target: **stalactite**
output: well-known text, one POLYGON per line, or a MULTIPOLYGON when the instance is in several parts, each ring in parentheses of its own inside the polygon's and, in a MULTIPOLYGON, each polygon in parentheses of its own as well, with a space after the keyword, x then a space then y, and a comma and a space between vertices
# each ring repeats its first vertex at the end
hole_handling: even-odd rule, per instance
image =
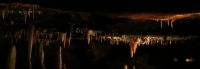
POLYGON ((130 56, 133 57, 134 51, 133 53, 134 41, 132 38, 129 43, 130 47, 130 56))
POLYGON ((18 13, 22 15, 22 11, 18 11, 20 12, 18 13))
POLYGON ((61 37, 63 44, 64 49, 65 48, 66 40, 66 34, 68 33, 61 33, 61 37))
POLYGON ((171 21, 167 20, 167 23, 169 27, 169 22, 171 21))
POLYGON ((49 40, 46 40, 46 46, 49 46, 49 40))
POLYGON ((13 11, 15 10, 11 10, 11 13, 15 12, 13 11))
POLYGON ((30 19, 31 12, 31 8, 29 8, 28 12, 27 12, 30 19))
POLYGON ((25 23, 26 25, 27 17, 27 11, 24 11, 24 17, 25 23))
POLYGON ((82 29, 80 29, 81 34, 85 33, 84 32, 84 30, 82 29))
POLYGON ((161 25, 161 29, 163 25, 162 24, 162 19, 160 23, 161 25))
POLYGON ((103 37, 101 36, 100 35, 101 44, 102 42, 103 37))
POLYGON ((170 24, 171 22, 171 28, 173 28, 173 24, 174 20, 171 20, 170 24))
POLYGON ((64 62, 62 68, 62 69, 66 69, 66 66, 64 62))
POLYGON ((57 61, 56 65, 56 69, 62 69, 62 49, 60 45, 57 52, 57 58, 56 63, 57 61))
POLYGON ((69 47, 71 42, 72 36, 71 38, 71 33, 69 34, 70 36, 68 40, 69 45, 69 47))
POLYGON ((133 57, 133 56, 136 52, 137 47, 137 43, 138 42, 134 41, 134 39, 130 39, 130 43, 129 41, 130 46, 131 50, 130 48, 131 57, 133 57))
POLYGON ((4 20, 5 16, 5 10, 2 10, 2 17, 4 20))
POLYGON ((7 61, 7 69, 15 69, 16 61, 16 53, 17 55, 16 50, 16 46, 14 44, 10 50, 7 61))
POLYGON ((33 9, 33 20, 34 18, 35 8, 34 7, 35 7, 34 4, 32 9, 33 9))
POLYGON ((76 27, 75 32, 78 33, 78 28, 77 29, 76 27))
POLYGON ((87 33, 87 41, 89 45, 90 43, 91 37, 92 36, 90 35, 95 36, 95 32, 92 30, 88 30, 87 33))
POLYGON ((38 11, 38 14, 41 15, 41 11, 38 11))
POLYGON ((17 37, 15 40, 15 43, 19 42, 18 41, 17 37))
POLYGON ((28 34, 28 60, 29 58, 28 63, 29 67, 28 65, 29 68, 27 69, 32 69, 31 60, 31 56, 33 43, 34 39, 33 41, 34 37, 33 39, 34 35, 34 25, 32 24, 30 24, 28 28, 28 32, 27 30, 28 34))
POLYGON ((116 45, 119 45, 119 41, 120 40, 116 39, 116 45))
POLYGON ((97 41, 97 31, 95 31, 95 38, 97 41))
POLYGON ((53 35, 53 33, 50 33, 49 35, 49 39, 52 39, 53 35))
POLYGON ((11 25, 15 24, 13 23, 15 22, 11 20, 11 25))

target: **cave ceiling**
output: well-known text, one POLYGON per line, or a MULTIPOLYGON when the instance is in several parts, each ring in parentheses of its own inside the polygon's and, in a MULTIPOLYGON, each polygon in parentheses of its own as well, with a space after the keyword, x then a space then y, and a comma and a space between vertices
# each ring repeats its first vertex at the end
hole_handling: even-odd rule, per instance
MULTIPOLYGON (((117 29, 117 30, 125 33, 124 29, 125 30, 129 30, 133 29, 139 31, 141 31, 141 29, 146 30, 157 29, 161 28, 160 25, 160 24, 162 21, 169 25, 169 21, 172 22, 177 23, 182 21, 179 20, 185 20, 197 18, 199 17, 200 12, 194 12, 174 13, 166 13, 146 12, 93 12, 73 11, 68 11, 50 8, 48 7, 43 7, 39 5, 35 4, 19 3, 0 3, 0 10, 2 10, 0 16, 1 14, 1 19, 0 19, 2 23, 7 23, 11 21, 11 20, 16 22, 14 23, 24 24, 25 22, 24 16, 25 16, 23 12, 25 11, 30 12, 28 13, 27 14, 27 18, 26 23, 45 24, 62 24, 75 23, 77 27, 87 27, 93 29, 109 30, 110 31, 117 29), (29 14, 29 13, 33 11, 33 6, 35 7, 34 12, 38 12, 33 15, 34 14, 29 14)), ((126 31, 129 32, 131 31, 126 31)))

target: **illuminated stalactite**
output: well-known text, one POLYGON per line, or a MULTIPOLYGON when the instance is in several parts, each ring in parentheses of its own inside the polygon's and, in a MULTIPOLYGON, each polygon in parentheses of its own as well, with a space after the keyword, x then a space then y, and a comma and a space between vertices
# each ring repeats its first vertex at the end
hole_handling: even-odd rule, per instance
POLYGON ((32 69, 31 60, 31 56, 33 43, 34 39, 33 41, 34 37, 33 39, 34 35, 34 25, 32 24, 31 23, 28 27, 28 32, 27 30, 28 34, 27 32, 28 36, 28 58, 29 60, 28 61, 29 69, 32 69))
POLYGON ((30 18, 31 12, 31 7, 28 11, 28 15, 30 18))
POLYGON ((38 14, 41 15, 41 11, 38 11, 38 14))
POLYGON ((171 28, 173 28, 173 22, 176 20, 171 20, 170 24, 171 22, 171 28))
POLYGON ((133 51, 134 47, 134 43, 135 43, 133 39, 130 39, 129 46, 130 44, 130 56, 133 57, 134 53, 134 49, 133 51))
POLYGON ((22 15, 22 11, 18 11, 20 12, 18 13, 22 15))
POLYGON ((172 42, 171 37, 169 38, 170 40, 170 45, 172 42))
POLYGON ((169 27, 170 20, 167 20, 167 24, 169 27))
POLYGON ((142 42, 141 38, 137 38, 137 43, 139 47, 142 43, 142 42))
POLYGON ((27 17, 27 11, 24 11, 24 17, 25 23, 26 25, 27 17))
POLYGON ((62 69, 62 49, 60 45, 57 52, 57 58, 56 63, 57 61, 56 65, 56 69, 62 69))
POLYGON ((63 41, 63 46, 65 49, 66 39, 66 34, 68 33, 61 33, 62 43, 63 41))
POLYGON ((87 41, 89 45, 90 43, 91 37, 92 36, 90 35, 95 36, 95 32, 92 30, 88 30, 87 33, 87 41))
POLYGON ((117 38, 116 43, 116 45, 119 45, 119 40, 117 38))
POLYGON ((11 25, 15 24, 13 23, 15 22, 11 20, 11 25))
POLYGON ((2 17, 4 20, 5 16, 5 10, 2 10, 2 17))
POLYGON ((14 44, 10 50, 7 61, 7 62, 6 66, 7 64, 7 69, 15 69, 16 59, 16 54, 17 54, 16 50, 16 46, 14 44))

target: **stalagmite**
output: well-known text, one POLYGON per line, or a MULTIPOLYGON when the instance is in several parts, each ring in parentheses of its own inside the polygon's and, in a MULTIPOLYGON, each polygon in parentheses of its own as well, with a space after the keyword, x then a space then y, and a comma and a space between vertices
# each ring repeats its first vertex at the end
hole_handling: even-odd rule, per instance
POLYGON ((24 17, 25 23, 26 25, 27 17, 27 11, 24 11, 24 17))
POLYGON ((90 43, 91 37, 92 36, 90 35, 95 36, 95 32, 92 30, 88 30, 87 33, 87 41, 89 45, 90 43))
POLYGON ((7 61, 7 69, 15 69, 16 59, 16 47, 17 46, 13 45, 9 53, 7 61))
POLYGON ((124 65, 124 69, 128 69, 127 65, 124 65))
POLYGON ((44 50, 42 49, 40 56, 40 64, 42 69, 45 69, 44 60, 44 50))
POLYGON ((28 32, 27 30, 28 34, 28 63, 29 67, 28 65, 29 68, 27 69, 32 69, 31 62, 31 57, 32 49, 34 38, 33 39, 34 35, 34 25, 32 24, 30 24, 28 28, 28 32))
POLYGON ((2 10, 2 17, 4 20, 5 16, 5 10, 2 10))
POLYGON ((56 69, 62 69, 62 49, 60 45, 57 52, 57 58, 56 63, 57 61, 56 65, 56 69))
POLYGON ((62 68, 62 69, 66 69, 66 66, 64 62, 62 68))

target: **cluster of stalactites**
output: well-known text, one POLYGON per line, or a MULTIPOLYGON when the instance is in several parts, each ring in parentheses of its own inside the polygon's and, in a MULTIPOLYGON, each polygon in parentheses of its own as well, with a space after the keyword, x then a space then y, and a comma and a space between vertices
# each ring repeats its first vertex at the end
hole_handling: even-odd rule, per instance
MULTIPOLYGON (((34 20, 35 16, 35 6, 33 4, 33 7, 28 10, 24 10, 24 8, 22 11, 18 11, 18 13, 22 15, 23 13, 24 16, 24 20, 26 25, 27 17, 29 17, 31 16, 31 12, 33 17, 32 17, 34 20), (32 10, 31 11, 31 9, 32 9, 32 10)), ((0 11, 2 12, 2 18, 5 19, 5 15, 8 13, 11 14, 16 12, 14 10, 10 10, 6 9, 8 10, 4 10, 0 11)), ((40 16, 42 13, 41 11, 37 11, 40 16)))
POLYGON ((194 36, 191 36, 187 37, 189 36, 184 37, 172 36, 168 36, 167 35, 166 40, 164 36, 133 36, 129 35, 131 36, 125 35, 120 36, 122 37, 113 36, 113 38, 110 37, 112 36, 100 36, 103 37, 106 39, 110 40, 110 44, 114 45, 113 44, 119 45, 116 43, 120 42, 121 43, 125 43, 125 44, 129 43, 131 39, 135 39, 137 41, 137 45, 140 46, 142 45, 155 46, 153 45, 158 43, 164 46, 164 45, 173 44, 171 43, 176 43, 178 41, 182 41, 183 43, 184 40, 188 40, 193 39, 198 37, 194 36))
MULTIPOLYGON (((172 29, 173 27, 173 22, 176 20, 168 19, 160 19, 160 24, 162 29, 163 25, 163 21, 167 21, 168 27, 170 25, 172 29)), ((158 21, 157 19, 156 21, 158 21)))

